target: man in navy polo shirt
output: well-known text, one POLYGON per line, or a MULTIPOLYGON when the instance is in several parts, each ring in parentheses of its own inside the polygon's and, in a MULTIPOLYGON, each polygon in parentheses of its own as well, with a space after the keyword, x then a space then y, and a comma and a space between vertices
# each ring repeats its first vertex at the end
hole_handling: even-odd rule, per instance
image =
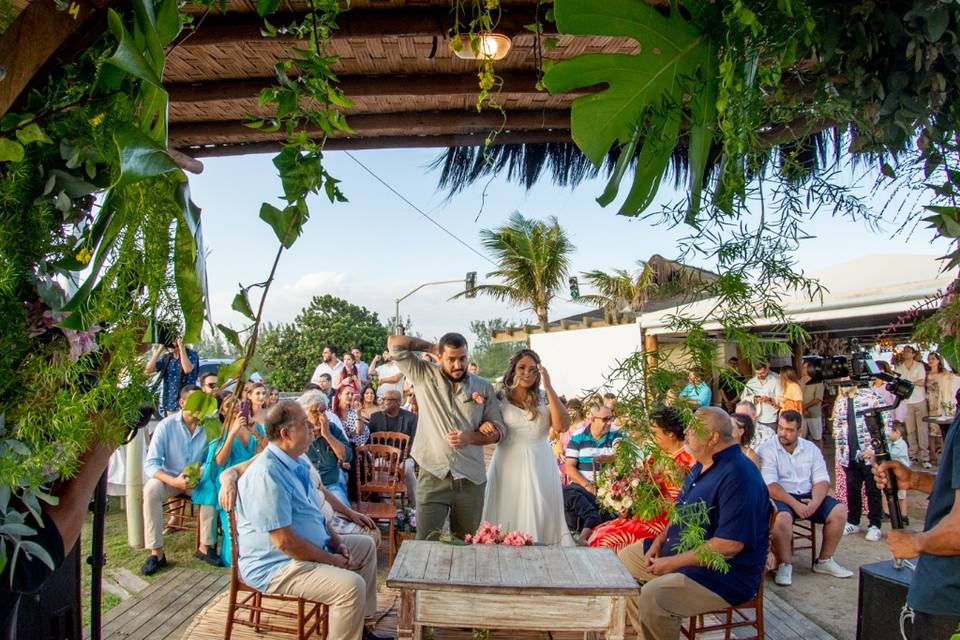
POLYGON ((659 535, 645 554, 640 542, 621 549, 619 556, 631 573, 642 585, 640 595, 628 600, 628 616, 641 640, 678 640, 682 618, 738 605, 752 598, 758 591, 768 547, 770 504, 767 488, 754 463, 744 455, 733 437, 730 417, 719 407, 704 407, 696 410, 697 424, 687 429, 685 443, 697 461, 688 474, 676 504, 680 508, 702 502, 706 508, 708 521, 704 523, 706 546, 728 559, 729 571, 724 573, 702 566, 695 550, 676 553, 682 531, 676 524, 659 535))

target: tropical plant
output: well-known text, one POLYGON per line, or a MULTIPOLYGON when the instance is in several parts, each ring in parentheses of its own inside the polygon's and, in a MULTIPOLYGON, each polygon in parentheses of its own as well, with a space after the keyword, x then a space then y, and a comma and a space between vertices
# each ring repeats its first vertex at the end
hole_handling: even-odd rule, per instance
POLYGON ((595 270, 582 273, 586 281, 597 293, 580 295, 579 301, 589 304, 594 304, 604 309, 606 320, 612 324, 620 324, 625 318, 625 312, 638 313, 647 301, 657 295, 658 285, 655 279, 655 271, 649 263, 638 261, 642 269, 633 273, 620 269, 616 269, 609 273, 599 270, 595 270))
POLYGON ((354 346, 359 346, 365 354, 379 354, 385 346, 388 333, 375 313, 337 297, 325 295, 315 297, 297 316, 293 322, 265 326, 260 349, 264 373, 272 384, 285 391, 299 391, 308 383, 315 368, 322 360, 322 352, 326 344, 337 346, 341 355, 354 346))
MULTIPOLYGON (((548 218, 546 222, 527 218, 515 211, 504 226, 494 229, 485 229, 480 232, 481 241, 498 265, 497 269, 485 275, 489 278, 498 278, 500 283, 476 285, 474 291, 488 295, 500 301, 506 301, 535 314, 541 327, 545 328, 548 323, 549 305, 562 289, 569 269, 569 256, 576 249, 555 217, 548 218)), ((468 292, 461 292, 458 296, 464 296, 468 292)))

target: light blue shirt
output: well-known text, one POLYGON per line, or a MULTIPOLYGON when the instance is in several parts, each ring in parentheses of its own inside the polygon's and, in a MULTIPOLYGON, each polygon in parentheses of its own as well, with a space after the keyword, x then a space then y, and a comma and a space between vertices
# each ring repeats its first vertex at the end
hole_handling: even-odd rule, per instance
POLYGON ((162 471, 174 477, 179 476, 188 465, 204 461, 208 443, 204 429, 199 426, 191 433, 182 419, 182 411, 162 419, 158 425, 152 437, 144 465, 144 472, 148 478, 153 478, 157 471, 162 471))
POLYGON ((329 539, 326 521, 320 509, 317 493, 310 480, 310 464, 302 456, 295 460, 273 443, 269 443, 263 453, 256 458, 240 479, 238 487, 237 518, 239 562, 238 567, 244 582, 261 591, 266 591, 275 574, 291 561, 291 557, 278 550, 268 532, 290 526, 296 535, 325 550, 329 539))
POLYGON ((681 396, 696 401, 702 407, 710 407, 712 398, 712 390, 705 382, 701 382, 698 386, 691 383, 687 384, 680 393, 681 396))

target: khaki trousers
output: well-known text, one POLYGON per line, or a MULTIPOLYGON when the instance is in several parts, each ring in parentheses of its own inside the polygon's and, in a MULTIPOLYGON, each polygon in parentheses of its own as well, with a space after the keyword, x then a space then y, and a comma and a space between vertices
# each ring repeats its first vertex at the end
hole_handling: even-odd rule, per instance
POLYGON ((362 634, 364 618, 375 617, 377 602, 377 562, 376 549, 370 537, 358 533, 339 536, 349 550, 353 561, 360 567, 355 571, 338 568, 331 565, 306 561, 292 560, 274 576, 266 592, 303 597, 309 600, 326 604, 329 608, 329 640, 359 640, 362 634))
POLYGON ((482 515, 486 483, 476 484, 466 479, 454 479, 449 475, 445 478, 439 478, 420 468, 416 489, 417 517, 417 540, 438 539, 449 514, 451 534, 461 538, 468 534, 474 534, 479 527, 482 515))
POLYGON ((930 458, 929 447, 929 437, 930 425, 923 419, 928 416, 927 402, 920 402, 908 404, 905 419, 909 451, 911 459, 918 458, 922 462, 929 462, 930 458))
POLYGON ((643 542, 638 542, 621 549, 618 555, 631 574, 642 584, 639 596, 633 596, 627 599, 627 616, 641 640, 679 640, 682 619, 703 613, 724 609, 730 606, 723 598, 681 573, 671 573, 657 577, 647 571, 643 561, 643 542))
MULTIPOLYGON (((161 549, 163 545, 163 530, 165 526, 163 515, 163 502, 167 499, 180 494, 188 496, 193 492, 189 490, 182 491, 166 484, 155 478, 150 478, 143 487, 144 545, 146 549, 161 549)), ((200 521, 200 544, 208 546, 214 546, 215 511, 211 505, 200 505, 199 517, 200 521)))

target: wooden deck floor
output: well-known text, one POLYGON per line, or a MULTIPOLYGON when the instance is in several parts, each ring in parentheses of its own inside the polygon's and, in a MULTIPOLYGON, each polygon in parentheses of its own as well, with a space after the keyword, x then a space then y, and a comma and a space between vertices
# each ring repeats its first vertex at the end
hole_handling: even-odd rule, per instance
MULTIPOLYGON (((104 616, 103 640, 223 640, 226 609, 228 574, 174 568, 164 579, 156 582, 135 597, 123 602, 104 616)), ((765 640, 834 640, 832 636, 773 593, 767 592, 765 596, 765 640)), ((384 587, 379 594, 377 631, 393 636, 396 631, 396 593, 384 587)), ((252 629, 237 626, 231 640, 272 640, 276 638, 290 639, 289 635, 256 632, 252 629)), ((491 640, 542 640, 548 636, 540 632, 499 631, 490 633, 491 640)), ((434 640, 472 640, 470 630, 435 630, 434 640)), ((583 640, 582 633, 550 633, 551 640, 583 640)), ((711 636, 701 636, 702 640, 721 638, 722 633, 711 636)), ((742 630, 734 637, 747 637, 747 633, 742 630)), ((630 629, 626 638, 637 638, 630 629)))

